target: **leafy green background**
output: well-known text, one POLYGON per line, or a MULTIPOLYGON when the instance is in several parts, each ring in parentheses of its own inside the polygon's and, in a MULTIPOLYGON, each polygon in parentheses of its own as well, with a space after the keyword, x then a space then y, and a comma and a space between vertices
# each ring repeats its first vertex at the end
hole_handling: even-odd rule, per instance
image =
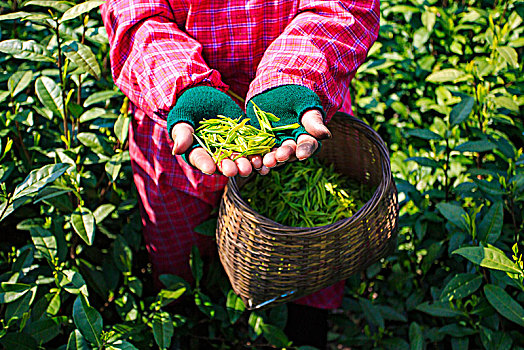
MULTIPOLYGON (((217 261, 203 261, 195 248, 191 253, 191 264, 196 283, 190 284, 174 275, 163 275, 164 290, 153 290, 151 271, 140 230, 141 223, 129 160, 127 137, 128 125, 127 100, 112 83, 108 59, 109 45, 97 8, 103 1, 9 1, 0 3, 0 177, 1 189, 0 218, 0 344, 7 349, 45 349, 246 348, 276 348, 290 346, 283 328, 287 317, 287 306, 249 313, 234 292, 217 261)), ((383 0, 380 37, 353 81, 354 113, 377 130, 389 146, 394 176, 398 187, 401 209, 398 250, 391 256, 347 280, 343 307, 330 313, 329 343, 332 348, 384 349, 524 349, 524 268, 521 255, 524 226, 524 127, 522 118, 524 2, 520 1, 458 0, 383 0)), ((214 236, 212 221, 198 228, 201 233, 214 236)))

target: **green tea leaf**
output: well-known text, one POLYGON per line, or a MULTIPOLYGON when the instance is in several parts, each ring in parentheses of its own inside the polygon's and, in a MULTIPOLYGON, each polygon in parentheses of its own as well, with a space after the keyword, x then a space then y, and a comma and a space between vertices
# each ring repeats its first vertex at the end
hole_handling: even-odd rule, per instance
POLYGON ((107 91, 102 91, 96 92, 90 95, 84 102, 83 107, 88 107, 94 104, 100 103, 103 102, 105 103, 110 99, 115 97, 122 96, 122 93, 118 91, 110 90, 105 90, 107 91))
POLYGON ((442 138, 441 136, 427 129, 409 129, 406 133, 407 135, 412 136, 413 136, 427 140, 441 140, 442 138))
POLYGON ((24 332, 30 335, 34 338, 37 339, 40 344, 46 343, 57 337, 60 333, 60 323, 57 318, 42 318, 42 319, 32 322, 25 327, 24 332))
POLYGON ((53 112, 54 115, 61 116, 63 117, 63 102, 60 88, 51 78, 44 76, 37 78, 35 85, 36 94, 43 105, 53 112))
POLYGON ((484 292, 490 304, 503 316, 509 320, 518 324, 522 327, 524 327, 524 308, 499 286, 491 284, 487 284, 489 285, 484 286, 484 292))
POLYGON ((73 319, 76 326, 86 340, 91 343, 95 344, 99 347, 102 346, 101 334, 103 327, 103 321, 101 316, 97 310, 88 305, 83 296, 79 295, 75 300, 73 307, 73 319))
POLYGON ((378 309, 372 303, 372 302, 366 299, 360 297, 359 302, 359 303, 364 313, 364 315, 368 321, 370 323, 380 328, 384 329, 385 325, 384 320, 378 309))
POLYGON ((435 83, 448 82, 453 82, 460 78, 464 77, 467 74, 462 71, 460 71, 456 69, 448 68, 450 69, 443 69, 435 72, 426 77, 426 81, 435 83))
POLYGON ((65 55, 79 67, 93 76, 98 80, 100 77, 101 71, 96 57, 88 46, 80 43, 76 41, 70 41, 62 45, 62 49, 65 55))
POLYGON ((171 340, 174 333, 174 329, 172 320, 170 315, 166 312, 156 312, 153 317, 153 332, 154 338, 156 343, 160 349, 168 349, 171 344, 171 340))
POLYGON ((6 349, 29 350, 36 350, 38 345, 35 339, 31 335, 20 333, 7 333, 4 337, 0 338, 0 342, 4 347, 6 349))
POLYGON ((23 294, 23 296, 8 304, 6 308, 5 315, 5 320, 9 320, 12 318, 22 318, 24 313, 28 312, 30 309, 36 296, 37 286, 34 286, 27 292, 23 294))
POLYGON ((457 227, 462 230, 466 232, 468 231, 468 226, 465 220, 467 214, 462 207, 449 203, 442 202, 437 204, 437 208, 442 215, 449 221, 457 227))
POLYGON ((15 189, 13 195, 14 198, 17 198, 38 192, 42 188, 48 184, 54 181, 59 177, 64 174, 70 165, 65 163, 58 163, 56 164, 49 164, 42 167, 38 169, 31 171, 29 175, 25 178, 23 182, 18 185, 15 189))
POLYGON ((495 105, 499 108, 505 108, 513 112, 518 113, 519 113, 519 106, 511 97, 507 96, 498 96, 493 98, 493 101, 495 105))
POLYGON ((200 256, 200 254, 197 246, 193 246, 190 255, 190 265, 192 273, 197 285, 197 287, 203 275, 203 262, 200 256))
POLYGON ((94 240, 95 228, 95 220, 92 212, 87 208, 79 206, 71 215, 71 223, 75 231, 88 245, 92 245, 94 240))
POLYGON ((234 324, 240 317, 245 310, 245 306, 243 302, 240 297, 236 295, 236 294, 233 290, 229 290, 227 297, 226 304, 226 308, 229 318, 230 324, 234 324))
POLYGON ((0 42, 0 52, 13 56, 14 58, 23 59, 34 61, 51 62, 55 61, 53 57, 47 52, 43 46, 32 40, 26 41, 15 39, 11 39, 0 42))
POLYGON ((485 241, 492 244, 497 241, 501 233, 503 225, 504 218, 503 211, 503 203, 504 202, 500 201, 493 204, 488 211, 484 216, 482 220, 478 226, 478 236, 480 240, 485 241))
POLYGON ((459 316, 463 314, 460 310, 456 310, 451 307, 449 302, 436 302, 432 303, 428 302, 424 302, 416 307, 417 310, 421 311, 433 316, 440 317, 454 317, 459 316))
POLYGON ((409 332, 410 350, 423 350, 425 345, 424 338, 421 328, 417 322, 412 322, 409 328, 409 332))
POLYGON ((513 48, 508 46, 498 46, 496 49, 499 54, 505 59, 508 64, 514 68, 518 68, 519 64, 518 63, 518 55, 517 51, 513 48))
POLYGON ((30 230, 31 237, 36 250, 40 252, 49 262, 53 262, 57 256, 58 251, 56 238, 51 232, 40 227, 31 227, 30 230))
POLYGON ((487 268, 499 270, 512 273, 520 274, 522 273, 515 263, 510 260, 503 252, 493 247, 483 247, 479 246, 477 247, 464 247, 453 251, 453 254, 458 254, 464 257, 474 263, 487 268))
POLYGON ((482 282, 482 276, 477 274, 473 274, 461 273, 463 274, 458 274, 449 281, 443 289, 440 295, 440 301, 450 301, 454 300, 461 299, 475 292, 481 286, 482 282))
POLYGON ((465 152, 485 152, 490 151, 496 148, 496 145, 491 142, 487 140, 480 140, 476 141, 468 141, 456 146, 454 150, 462 153, 465 152))
POLYGON ((64 12, 71 8, 72 7, 72 3, 68 1, 46 0, 32 0, 24 3, 24 7, 27 6, 33 5, 34 6, 39 6, 48 8, 52 8, 60 12, 64 12))
POLYGON ((461 101, 461 102, 454 106, 450 114, 450 122, 452 126, 459 124, 465 121, 470 115, 474 105, 475 101, 473 97, 468 96, 464 96, 461 101))
POLYGON ((208 296, 199 291, 195 291, 194 299, 195 303, 195 304, 199 309, 201 311, 209 318, 211 318, 211 319, 215 317, 215 309, 211 300, 208 296))
POLYGON ((91 350, 91 348, 88 343, 82 335, 80 331, 76 328, 70 335, 68 341, 66 350, 91 350))
POLYGON ((16 283, 2 282, 0 285, 0 304, 11 303, 22 297, 33 288, 30 284, 16 283))
POLYGON ((8 83, 8 88, 13 98, 17 95, 22 91, 28 87, 32 80, 33 76, 33 71, 17 71, 9 78, 8 83))
POLYGON ((87 13, 93 9, 97 8, 106 2, 105 0, 89 0, 91 1, 86 1, 72 7, 66 11, 60 19, 60 23, 73 19, 83 14, 87 13))
POLYGON ((89 148, 94 152, 98 154, 112 154, 112 148, 108 145, 106 140, 101 136, 97 134, 93 133, 86 132, 82 132, 77 135, 78 140, 84 145, 89 148))
POLYGON ((114 126, 114 131, 121 144, 124 144, 126 140, 128 135, 130 119, 127 115, 123 114, 120 114, 117 119, 114 126))
POLYGON ((262 324, 261 326, 264 338, 271 344, 278 347, 285 347, 289 346, 290 341, 289 340, 283 331, 283 330, 275 326, 268 324, 262 324))

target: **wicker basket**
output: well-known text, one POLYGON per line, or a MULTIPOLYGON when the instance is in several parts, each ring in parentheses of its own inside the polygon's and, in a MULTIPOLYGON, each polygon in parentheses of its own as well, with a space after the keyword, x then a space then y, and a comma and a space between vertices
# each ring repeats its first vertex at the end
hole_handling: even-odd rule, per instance
POLYGON ((334 164, 335 170, 361 182, 377 186, 372 198, 353 216, 330 225, 310 228, 284 226, 257 213, 241 198, 239 189, 248 180, 232 177, 225 188, 220 207, 217 230, 217 242, 220 259, 235 292, 241 297, 248 309, 263 308, 290 301, 322 289, 348 277, 391 253, 395 249, 398 213, 397 191, 391 175, 390 160, 386 146, 378 134, 366 124, 351 116, 339 113, 328 124, 334 138, 323 143, 319 158, 334 164))

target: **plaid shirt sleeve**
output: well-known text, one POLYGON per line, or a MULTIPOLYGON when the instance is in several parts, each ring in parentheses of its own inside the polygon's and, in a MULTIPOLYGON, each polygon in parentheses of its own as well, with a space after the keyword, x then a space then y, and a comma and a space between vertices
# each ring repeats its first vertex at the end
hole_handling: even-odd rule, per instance
POLYGON ((256 76, 250 87, 246 100, 270 88, 287 84, 295 84, 307 86, 318 94, 326 111, 328 120, 341 107, 351 80, 359 66, 363 63, 370 48, 377 38, 379 29, 379 0, 326 1, 304 0, 299 5, 298 13, 282 33, 266 50, 257 70, 256 76))
POLYGON ((201 54, 202 48, 201 44, 178 28, 176 14, 187 12, 182 8, 173 8, 172 6, 183 6, 181 1, 169 2, 165 0, 113 0, 101 5, 101 12, 111 46, 110 56, 115 83, 132 102, 160 124, 164 125, 167 114, 176 102, 176 97, 185 89, 194 85, 203 84, 215 87, 225 91, 228 87, 222 82, 218 71, 208 67, 201 54))

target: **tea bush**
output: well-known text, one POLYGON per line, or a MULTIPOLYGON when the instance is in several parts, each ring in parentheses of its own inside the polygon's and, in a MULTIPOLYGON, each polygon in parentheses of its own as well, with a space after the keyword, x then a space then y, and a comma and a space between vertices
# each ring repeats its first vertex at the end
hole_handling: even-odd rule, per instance
MULTIPOLYGON (((6 349, 25 349, 270 348, 290 347, 283 329, 287 315, 286 305, 263 311, 249 312, 233 292, 217 260, 203 260, 195 248, 190 259, 195 282, 191 284, 174 275, 160 276, 165 288, 159 291, 153 288, 151 270, 140 232, 141 223, 127 147, 128 101, 112 82, 108 59, 109 46, 97 7, 104 1, 9 1, 0 3, 0 177, 1 181, 0 240, 0 343, 6 349)), ((515 1, 459 0, 383 0, 380 37, 353 81, 354 114, 372 125, 388 144, 401 207, 398 250, 391 256, 347 280, 343 307, 330 313, 330 343, 333 348, 382 349, 524 349, 524 269, 521 252, 524 229, 524 127, 522 118, 524 2, 515 1)), ((199 226, 199 233, 214 236, 214 221, 199 226)))

